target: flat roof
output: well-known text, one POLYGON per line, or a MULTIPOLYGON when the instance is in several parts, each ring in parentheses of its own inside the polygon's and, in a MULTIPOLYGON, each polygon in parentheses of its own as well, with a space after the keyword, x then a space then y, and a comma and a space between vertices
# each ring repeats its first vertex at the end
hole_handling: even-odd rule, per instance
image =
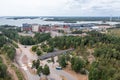
POLYGON ((48 53, 38 57, 38 59, 43 60, 48 58, 57 56, 62 54, 68 51, 72 51, 74 49, 68 49, 66 50, 54 51, 55 52, 48 53))

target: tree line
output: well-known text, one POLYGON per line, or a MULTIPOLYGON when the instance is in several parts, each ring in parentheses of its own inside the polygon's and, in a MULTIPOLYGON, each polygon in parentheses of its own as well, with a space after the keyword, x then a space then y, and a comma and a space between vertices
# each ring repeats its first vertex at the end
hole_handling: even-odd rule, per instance
POLYGON ((21 44, 26 45, 31 45, 38 44, 44 41, 49 39, 50 37, 51 39, 50 33, 36 33, 34 37, 26 36, 20 36, 19 40, 21 44))

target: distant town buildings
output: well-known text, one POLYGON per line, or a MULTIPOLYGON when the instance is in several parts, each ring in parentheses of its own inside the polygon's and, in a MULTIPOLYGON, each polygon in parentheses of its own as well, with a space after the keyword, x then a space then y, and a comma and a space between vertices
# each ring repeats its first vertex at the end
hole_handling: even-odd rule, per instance
POLYGON ((69 33, 70 31, 70 26, 66 25, 46 25, 34 24, 30 24, 24 23, 26 24, 23 24, 21 29, 22 31, 26 31, 39 32, 43 32, 50 31, 48 32, 53 31, 57 31, 62 30, 66 33, 69 33))
POLYGON ((29 32, 27 31, 34 32, 47 32, 54 31, 66 33, 71 33, 73 31, 79 30, 83 30, 84 32, 94 30, 98 31, 103 30, 105 30, 112 27, 111 25, 107 24, 89 24, 91 23, 87 24, 89 23, 83 24, 61 24, 47 25, 33 24, 24 23, 22 26, 21 30, 24 31, 29 32))
POLYGON ((99 25, 101 24, 98 25, 98 24, 90 28, 93 30, 97 30, 102 31, 100 30, 105 30, 112 27, 111 25, 107 24, 103 24, 99 25))

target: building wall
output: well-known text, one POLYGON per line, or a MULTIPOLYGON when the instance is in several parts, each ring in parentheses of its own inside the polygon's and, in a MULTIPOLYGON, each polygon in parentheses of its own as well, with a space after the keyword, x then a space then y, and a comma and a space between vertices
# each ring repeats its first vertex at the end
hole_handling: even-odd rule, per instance
POLYGON ((39 32, 39 25, 37 24, 33 24, 32 27, 32 31, 35 32, 39 32))
POLYGON ((111 26, 102 25, 100 26, 94 26, 97 27, 100 29, 104 29, 111 28, 111 26))
POLYGON ((31 24, 24 23, 23 25, 22 23, 22 29, 20 30, 25 31, 32 31, 32 29, 31 24))
POLYGON ((30 27, 23 27, 23 31, 32 31, 32 28, 30 27))

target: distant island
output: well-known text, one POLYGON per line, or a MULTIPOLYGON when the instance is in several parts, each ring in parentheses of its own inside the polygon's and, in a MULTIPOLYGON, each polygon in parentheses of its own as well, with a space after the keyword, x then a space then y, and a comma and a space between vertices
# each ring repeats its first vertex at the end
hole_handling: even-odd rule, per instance
POLYGON ((76 23, 78 21, 101 21, 106 22, 107 21, 120 22, 120 18, 118 17, 72 17, 68 16, 64 17, 60 17, 56 16, 58 17, 54 16, 29 16, 27 17, 23 16, 19 17, 21 16, 13 17, 15 16, 11 17, 7 17, 6 19, 11 19, 15 20, 22 19, 38 19, 39 18, 45 21, 63 21, 65 23, 76 23))
POLYGON ((12 19, 16 20, 21 19, 36 19, 41 17, 11 17, 9 18, 5 18, 8 19, 12 19))
POLYGON ((76 23, 78 21, 104 21, 102 22, 108 21, 112 21, 119 22, 120 20, 120 18, 118 17, 47 17, 49 18, 45 19, 45 21, 64 21, 66 23, 73 22, 71 23, 76 23), (52 18, 52 19, 51 20, 51 18, 52 18))

